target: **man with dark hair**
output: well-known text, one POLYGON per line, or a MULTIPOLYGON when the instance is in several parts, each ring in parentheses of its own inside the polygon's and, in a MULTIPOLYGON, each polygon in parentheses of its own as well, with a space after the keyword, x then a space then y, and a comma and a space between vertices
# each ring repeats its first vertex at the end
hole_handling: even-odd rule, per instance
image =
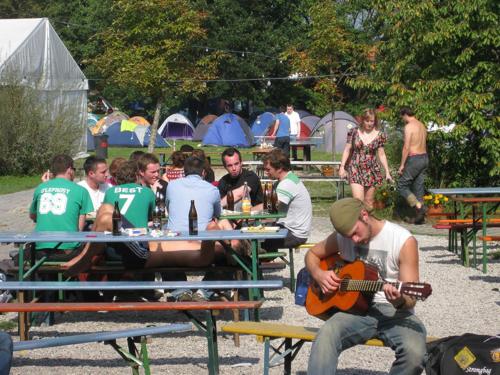
POLYGON ((404 197, 410 206, 415 208, 416 211, 415 224, 423 224, 425 220, 425 207, 423 203, 425 173, 429 163, 426 147, 427 128, 415 117, 411 109, 405 107, 401 109, 400 114, 405 123, 404 132, 404 142, 400 167, 398 171, 400 176, 398 184, 398 190, 400 195, 404 197))
POLYGON ((106 160, 102 158, 98 158, 94 156, 90 156, 85 161, 83 167, 86 175, 85 179, 79 182, 78 184, 86 189, 90 196, 94 208, 93 212, 95 213, 101 205, 104 198, 104 195, 108 187, 106 181, 108 170, 106 160))
POLYGON ((144 186, 151 188, 155 194, 158 190, 165 198, 168 183, 160 178, 160 164, 158 158, 154 154, 148 153, 144 153, 137 161, 139 173, 139 182, 144 186))
POLYGON ((237 148, 229 147, 224 150, 221 156, 222 162, 224 167, 228 173, 221 178, 219 182, 218 187, 221 198, 221 203, 223 207, 227 207, 227 202, 226 197, 228 192, 232 189, 235 205, 235 209, 239 211, 241 210, 241 200, 243 197, 244 183, 246 182, 250 190, 250 194, 252 209, 256 211, 262 210, 263 194, 260 178, 253 172, 243 168, 241 154, 237 148))
MULTIPOLYGON (((75 170, 72 158, 67 155, 57 155, 52 160, 50 170, 54 178, 40 184, 35 190, 30 209, 30 218, 36 222, 35 231, 62 231, 75 232, 83 229, 85 222, 85 215, 93 210, 93 205, 87 190, 73 182, 75 170)), ((36 243, 37 256, 47 255, 54 260, 68 260, 75 256, 78 252, 79 243, 54 243, 36 243)))
POLYGON ((338 291, 341 281, 334 268, 324 269, 320 268, 320 260, 339 254, 341 259, 350 262, 360 258, 377 266, 382 280, 389 281, 383 287, 383 291, 377 291, 365 314, 354 314, 342 311, 336 312, 327 320, 315 338, 311 351, 307 373, 311 375, 326 374, 335 374, 339 355, 342 351, 377 336, 395 351, 396 359, 389 374, 421 374, 424 367, 424 358, 426 351, 426 331, 424 325, 413 313, 416 300, 412 297, 402 294, 391 282, 399 281, 408 282, 419 282, 418 243, 408 230, 396 224, 373 217, 362 201, 352 198, 337 200, 330 208, 330 218, 335 231, 307 252, 305 259, 307 270, 324 295, 329 295, 338 291))
POLYGON ((290 121, 286 114, 286 108, 282 105, 280 108, 280 113, 276 115, 276 119, 271 136, 275 136, 274 147, 281 149, 287 157, 289 157, 290 143, 290 121))
POLYGON ((137 162, 141 156, 142 156, 147 153, 141 150, 135 150, 130 154, 129 159, 130 161, 134 161, 137 162))
POLYGON ((263 157, 263 166, 266 173, 270 178, 278 181, 275 187, 278 197, 278 211, 286 213, 286 217, 278 220, 278 224, 288 230, 287 238, 279 240, 267 240, 263 242, 262 248, 266 250, 271 251, 281 248, 288 248, 295 247, 306 242, 311 230, 312 218, 312 205, 309 193, 306 188, 297 175, 290 171, 291 165, 288 156, 278 149, 274 149, 268 154, 263 157))
POLYGON ((205 163, 202 159, 193 156, 186 159, 184 165, 184 171, 185 177, 172 181, 167 188, 166 200, 169 214, 167 228, 177 231, 188 231, 188 217, 191 200, 194 200, 198 216, 198 226, 199 230, 205 230, 210 221, 215 217, 219 217, 221 212, 220 196, 216 187, 209 183, 203 180, 205 163))

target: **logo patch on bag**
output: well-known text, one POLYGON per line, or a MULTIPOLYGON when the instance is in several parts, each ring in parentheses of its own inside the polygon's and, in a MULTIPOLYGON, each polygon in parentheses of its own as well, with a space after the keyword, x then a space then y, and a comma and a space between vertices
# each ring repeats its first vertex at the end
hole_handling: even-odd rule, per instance
POLYGON ((471 352, 467 346, 464 346, 454 357, 454 359, 459 366, 464 370, 470 366, 476 359, 476 358, 472 352, 471 352))
POLYGON ((491 351, 490 354, 493 362, 496 363, 500 363, 500 348, 498 348, 496 349, 491 351))

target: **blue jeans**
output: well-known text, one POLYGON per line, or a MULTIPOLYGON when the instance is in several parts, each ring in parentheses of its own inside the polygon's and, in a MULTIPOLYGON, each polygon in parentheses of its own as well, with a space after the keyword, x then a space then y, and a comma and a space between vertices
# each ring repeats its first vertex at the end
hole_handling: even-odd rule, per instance
POLYGON ((342 351, 375 337, 380 339, 395 351, 396 358, 389 373, 391 375, 403 374, 407 375, 416 374, 421 374, 424 368, 424 358, 426 351, 426 330, 420 320, 408 310, 396 310, 390 303, 378 303, 371 306, 366 315, 357 315, 341 312, 334 314, 321 328, 313 344, 308 366, 308 375, 327 374, 335 375, 339 356, 342 351))
POLYGON ((0 375, 8 375, 10 371, 11 366, 13 349, 13 345, 12 340, 10 335, 4 332, 0 332, 0 375))

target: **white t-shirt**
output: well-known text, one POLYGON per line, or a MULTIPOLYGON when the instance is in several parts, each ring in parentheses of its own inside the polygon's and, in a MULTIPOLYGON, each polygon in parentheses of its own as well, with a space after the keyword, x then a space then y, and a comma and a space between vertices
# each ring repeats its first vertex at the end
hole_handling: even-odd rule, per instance
MULTIPOLYGON (((399 280, 399 255, 402 247, 408 238, 412 236, 408 230, 392 222, 386 221, 381 231, 366 245, 356 245, 352 240, 337 233, 337 241, 340 251, 341 258, 349 262, 359 259, 369 263, 375 264, 379 270, 380 278, 391 282, 399 280)), ((385 296, 384 292, 380 291, 375 294, 373 302, 378 303, 389 303, 385 296)))
POLYGON ((292 232, 295 237, 308 239, 312 224, 312 205, 309 193, 307 189, 297 176, 293 172, 289 172, 283 180, 279 182, 276 189, 279 202, 286 206, 286 217, 278 220, 278 223, 283 224, 286 228, 292 232))
POLYGON ((290 122, 290 135, 293 136, 297 136, 299 133, 301 119, 300 121, 300 116, 297 112, 293 111, 290 115, 286 111, 285 113, 288 118, 289 118, 290 122))
POLYGON ((104 199, 104 196, 106 191, 109 187, 110 186, 106 183, 99 185, 99 189, 97 190, 92 189, 88 184, 86 180, 81 181, 77 184, 83 187, 88 191, 92 201, 94 209, 94 212, 98 210, 102 203, 104 199))

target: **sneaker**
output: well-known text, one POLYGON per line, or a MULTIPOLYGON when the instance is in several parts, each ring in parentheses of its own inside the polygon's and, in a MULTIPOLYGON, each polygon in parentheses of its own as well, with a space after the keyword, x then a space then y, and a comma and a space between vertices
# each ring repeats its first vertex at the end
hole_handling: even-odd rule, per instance
POLYGON ((189 290, 187 290, 182 292, 175 297, 175 300, 178 302, 186 302, 193 301, 193 293, 189 290))
POLYGON ((425 206, 422 206, 420 209, 416 208, 416 214, 414 224, 419 225, 424 224, 425 222, 425 212, 426 214, 425 206))

